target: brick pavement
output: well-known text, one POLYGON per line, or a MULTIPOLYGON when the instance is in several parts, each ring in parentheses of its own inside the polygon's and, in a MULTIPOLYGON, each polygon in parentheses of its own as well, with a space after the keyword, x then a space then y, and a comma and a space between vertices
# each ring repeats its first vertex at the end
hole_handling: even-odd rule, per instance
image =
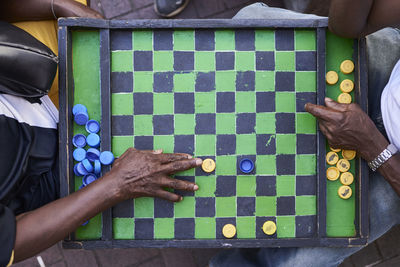
MULTIPOLYGON (((42 258, 46 266, 56 267, 73 266, 103 266, 164 267, 203 267, 207 266, 209 259, 221 249, 123 249, 87 251, 79 250, 65 250, 61 248, 61 242, 54 246, 39 254, 42 258)), ((373 243, 369 245, 343 262, 342 267, 350 267, 373 266, 379 267, 400 266, 400 247, 397 242, 400 240, 400 226, 396 226, 388 233, 373 243)), ((91 0, 91 7, 104 14, 107 19, 140 19, 159 18, 154 11, 153 0, 91 0)), ((241 8, 257 1, 241 0, 191 0, 187 8, 179 15, 175 18, 185 19, 192 18, 230 18, 240 10, 241 8)), ((36 256, 13 266, 40 266, 36 256)), ((273 6, 282 7, 282 0, 268 0, 263 2, 273 6)))

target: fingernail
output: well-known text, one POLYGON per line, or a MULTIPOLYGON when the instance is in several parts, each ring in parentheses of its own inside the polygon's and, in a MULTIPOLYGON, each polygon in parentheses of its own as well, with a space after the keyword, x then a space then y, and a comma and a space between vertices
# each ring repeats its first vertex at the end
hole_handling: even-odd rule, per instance
POLYGON ((184 200, 183 199, 182 195, 179 200, 180 201, 184 200))
POLYGON ((193 157, 190 155, 188 155, 188 159, 192 159, 193 157))
POLYGON ((194 191, 197 191, 199 189, 198 185, 194 185, 193 187, 194 191))
POLYGON ((198 158, 196 158, 195 163, 196 161, 196 165, 201 165, 202 163, 202 159, 198 158))
POLYGON ((325 101, 331 102, 333 100, 331 98, 325 97, 325 101))

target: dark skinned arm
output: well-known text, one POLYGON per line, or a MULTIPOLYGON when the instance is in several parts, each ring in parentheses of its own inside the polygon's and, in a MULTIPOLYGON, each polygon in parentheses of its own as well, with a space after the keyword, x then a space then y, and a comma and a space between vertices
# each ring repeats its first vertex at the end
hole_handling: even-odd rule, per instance
MULTIPOLYGON (((325 98, 325 102, 326 106, 320 106, 308 103, 305 108, 310 113, 318 119, 319 127, 328 140, 329 144, 334 148, 352 149, 357 150, 358 154, 365 160, 369 162, 376 158, 389 144, 385 137, 381 134, 367 114, 356 104, 340 104, 329 98, 325 98)), ((378 170, 391 185, 400 197, 400 154, 398 153, 390 158, 387 162, 382 165, 378 170)))
POLYGON ((186 170, 201 165, 201 159, 195 159, 186 154, 163 154, 159 151, 140 151, 133 149, 128 149, 114 164, 110 172, 86 187, 66 197, 50 203, 38 209, 17 217, 16 239, 14 248, 15 262, 31 257, 66 237, 83 223, 97 214, 124 200, 145 196, 162 198, 174 202, 182 200, 180 196, 163 189, 167 187, 172 189, 194 191, 198 189, 197 184, 172 178, 168 176, 179 171, 186 170))

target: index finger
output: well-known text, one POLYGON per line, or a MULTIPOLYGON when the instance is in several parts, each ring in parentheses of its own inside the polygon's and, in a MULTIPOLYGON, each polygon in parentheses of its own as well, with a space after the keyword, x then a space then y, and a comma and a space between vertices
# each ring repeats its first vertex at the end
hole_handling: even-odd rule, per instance
POLYGON ((320 119, 325 120, 329 120, 331 119, 335 116, 335 112, 324 106, 314 104, 310 103, 307 103, 305 106, 305 110, 314 116, 320 119))
POLYGON ((188 154, 180 153, 163 153, 165 154, 160 154, 157 156, 163 164, 172 162, 181 160, 190 159, 193 157, 188 154))
POLYGON ((165 164, 160 167, 160 171, 161 173, 172 174, 177 172, 186 170, 200 166, 202 164, 202 160, 198 158, 193 158, 195 159, 189 159, 176 161, 169 163, 165 164))

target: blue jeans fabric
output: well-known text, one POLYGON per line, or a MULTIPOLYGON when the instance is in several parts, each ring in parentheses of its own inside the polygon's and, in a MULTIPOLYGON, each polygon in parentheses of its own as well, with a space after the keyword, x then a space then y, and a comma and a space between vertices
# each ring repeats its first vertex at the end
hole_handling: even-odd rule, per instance
MULTIPOLYGON (((363 247, 337 248, 315 247, 317 248, 272 248, 250 249, 232 249, 221 252, 211 260, 210 267, 223 266, 239 266, 243 267, 264 266, 272 266, 276 267, 285 266, 305 266, 309 267, 316 266, 337 266, 346 258, 361 249, 363 247)), ((367 36, 367 45, 369 80, 368 98, 369 102, 369 114, 380 130, 384 132, 380 107, 380 97, 394 66, 400 58, 400 33, 398 29, 387 28, 367 36)), ((369 200, 370 234, 368 242, 372 242, 400 222, 400 199, 383 177, 379 174, 371 172, 369 176, 369 200)), ((278 8, 271 8, 262 3, 256 3, 241 10, 234 18, 281 19, 288 18, 292 19, 317 18, 317 16, 298 13, 278 8)))

